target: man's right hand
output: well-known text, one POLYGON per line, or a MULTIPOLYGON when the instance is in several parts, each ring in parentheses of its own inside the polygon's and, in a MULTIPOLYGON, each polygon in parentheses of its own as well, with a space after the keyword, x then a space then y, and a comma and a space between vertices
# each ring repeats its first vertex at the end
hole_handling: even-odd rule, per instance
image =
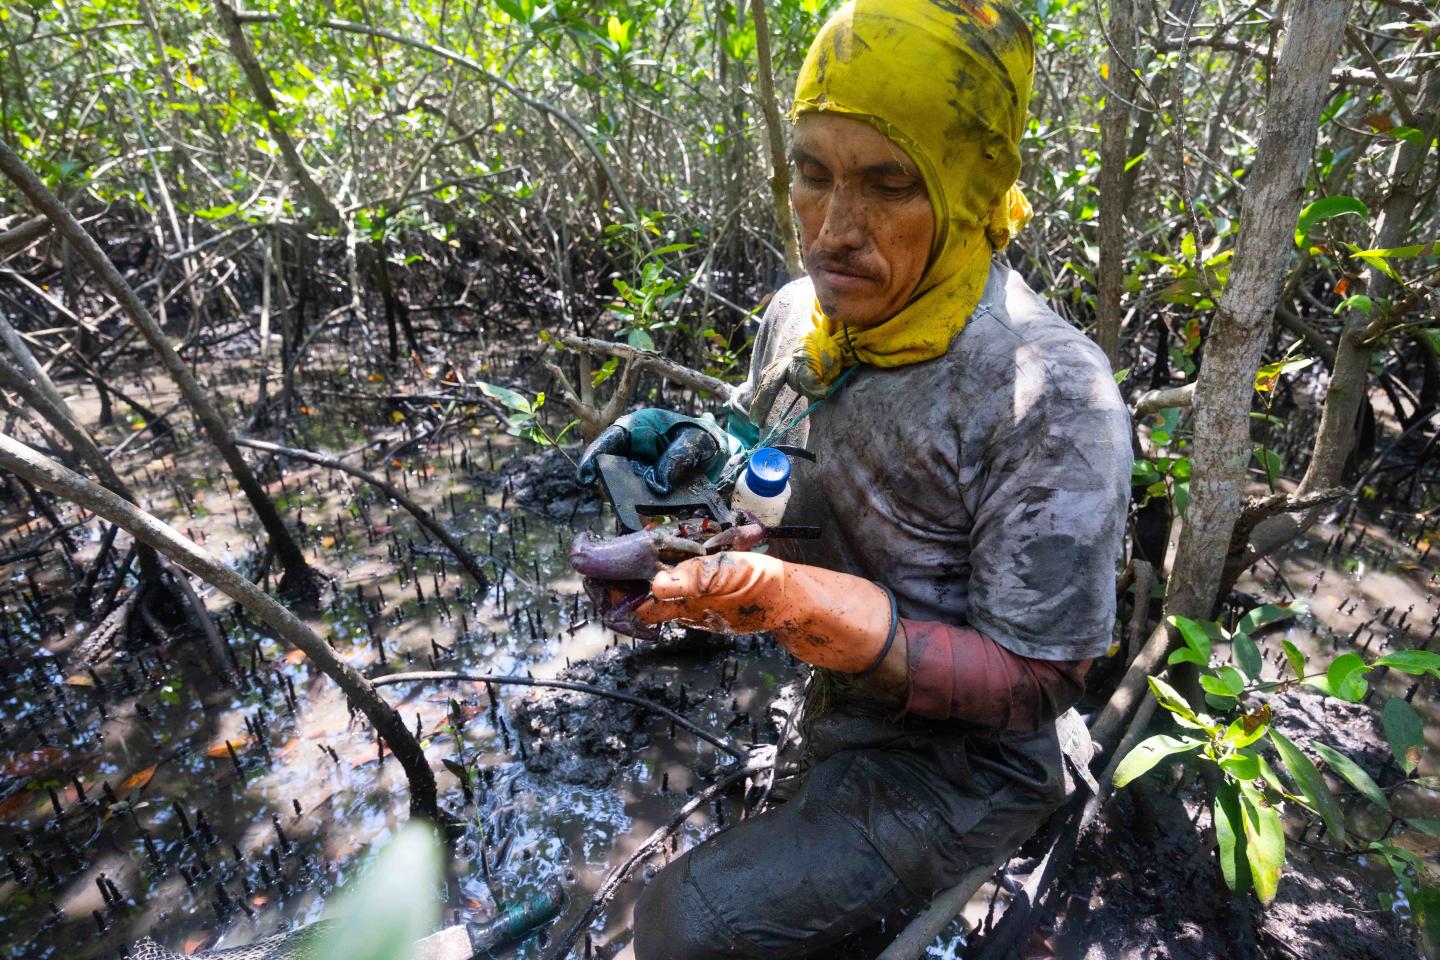
POLYGON ((577 479, 581 484, 592 485, 599 476, 598 455, 609 454, 627 457, 646 466, 644 478, 648 487, 658 495, 670 494, 676 485, 699 473, 706 473, 723 465, 729 454, 728 446, 721 441, 722 432, 712 423, 657 408, 646 408, 621 417, 597 437, 584 452, 577 467, 577 479))

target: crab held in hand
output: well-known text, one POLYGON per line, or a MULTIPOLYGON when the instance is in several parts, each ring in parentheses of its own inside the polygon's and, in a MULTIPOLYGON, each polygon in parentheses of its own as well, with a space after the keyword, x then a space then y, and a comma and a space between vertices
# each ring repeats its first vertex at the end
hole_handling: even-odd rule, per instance
POLYGON ((766 539, 766 530, 753 516, 740 511, 734 524, 721 524, 703 516, 654 526, 640 531, 606 539, 586 530, 572 540, 568 558, 573 569, 583 577, 586 593, 599 612, 604 626, 617 632, 643 640, 659 639, 659 627, 640 623, 633 612, 649 596, 651 579, 661 570, 684 560, 726 550, 752 550, 766 539))

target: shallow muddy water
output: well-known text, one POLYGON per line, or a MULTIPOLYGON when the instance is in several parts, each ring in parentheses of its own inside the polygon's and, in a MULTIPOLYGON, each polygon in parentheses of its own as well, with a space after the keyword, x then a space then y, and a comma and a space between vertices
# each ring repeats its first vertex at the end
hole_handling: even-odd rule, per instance
MULTIPOLYGON (((228 600, 202 587, 243 680, 238 690, 223 686, 201 643, 185 640, 165 649, 115 651, 90 670, 66 659, 88 625, 69 623, 72 579, 53 546, 45 555, 7 567, 0 703, 0 954, 17 958, 117 956, 143 934, 181 952, 237 945, 321 918, 329 897, 406 817, 409 796, 401 770, 328 679, 233 610, 228 600)), ((307 464, 291 464, 268 484, 317 567, 334 577, 316 609, 296 611, 351 664, 371 676, 430 669, 551 679, 584 660, 602 665, 598 683, 667 702, 704 728, 738 743, 766 735, 765 704, 794 667, 769 644, 711 642, 681 655, 655 656, 589 621, 588 605, 564 558, 575 529, 613 527, 594 492, 517 507, 533 478, 506 460, 533 451, 487 426, 459 433, 429 452, 373 465, 438 515, 485 562, 493 583, 483 592, 408 516, 359 482, 307 464)), ((574 765, 548 763, 556 753, 594 753, 534 708, 551 695, 524 686, 497 686, 498 701, 479 683, 424 682, 384 687, 382 692, 419 731, 440 785, 443 806, 466 823, 443 890, 447 918, 482 919, 558 876, 572 895, 555 931, 577 916, 604 875, 684 801, 715 767, 715 748, 664 721, 575 692, 564 695, 605 754, 574 765), (474 763, 480 773, 474 802, 467 802, 443 760, 474 763), (451 733, 451 698, 463 719, 460 743, 451 733)), ((191 443, 174 452, 146 451, 130 471, 150 510, 253 577, 263 564, 246 510, 203 447, 191 443)), ((365 439, 355 423, 385 423, 385 411, 360 405, 305 428, 298 446, 353 445, 365 439)), ((610 953, 626 940, 637 880, 625 886, 591 933, 593 949, 610 953)), ((696 812, 672 849, 684 850, 736 812, 727 803, 696 812)), ((76 527, 82 571, 95 553, 101 527, 94 520, 76 527)), ((0 534, 9 542, 38 520, 12 509, 0 534)), ((556 486, 554 454, 537 473, 556 486)), ((518 955, 539 956, 539 938, 531 938, 518 955)))

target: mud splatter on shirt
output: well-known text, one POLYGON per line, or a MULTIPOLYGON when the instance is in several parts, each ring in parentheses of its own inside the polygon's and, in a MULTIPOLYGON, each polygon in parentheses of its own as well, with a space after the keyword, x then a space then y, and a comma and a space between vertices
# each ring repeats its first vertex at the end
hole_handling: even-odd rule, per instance
MULTIPOLYGON (((819 541, 788 543, 778 555, 877 580, 894 590, 902 617, 974 627, 1017 655, 1048 660, 1077 660, 1105 655, 1112 637, 1116 564, 1122 549, 1132 455, 1129 416, 1104 356, 1094 344, 1055 313, 998 258, 991 267, 984 294, 969 323, 940 358, 897 368, 863 367, 785 440, 814 450, 818 463, 795 462, 794 489, 784 522, 820 525, 819 541)), ((802 279, 786 286, 771 302, 756 340, 750 378, 737 393, 736 409, 748 407, 760 371, 789 351, 810 326, 813 286, 802 279)), ((771 424, 798 400, 785 389, 769 414, 771 424)))

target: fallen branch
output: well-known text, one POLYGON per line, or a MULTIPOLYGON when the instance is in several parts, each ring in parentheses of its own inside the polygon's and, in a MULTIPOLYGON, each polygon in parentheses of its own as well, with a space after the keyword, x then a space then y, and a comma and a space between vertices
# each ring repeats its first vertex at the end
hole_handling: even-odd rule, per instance
POLYGON ((961 912, 980 888, 1009 859, 1008 850, 1004 860, 974 868, 956 885, 936 895, 927 908, 913 919, 877 958, 877 960, 917 960, 924 957, 926 949, 961 912))
POLYGON ((999 960, 1014 956, 1034 923, 1036 909, 1056 877, 1064 873, 1080 844, 1085 838, 1112 793, 1114 773, 1120 761, 1136 744, 1153 716, 1156 700, 1148 697, 1140 706, 1098 780, 1098 791, 1089 797, 1076 815, 1076 802, 1057 815, 1053 823, 1047 852, 1013 900, 983 947, 977 960, 999 960))
POLYGON ((423 508, 391 483, 334 457, 314 452, 251 439, 236 439, 238 445, 309 462, 354 476, 374 486, 410 513, 420 525, 442 542, 452 553, 482 590, 488 587, 489 581, 479 562, 460 540, 448 531, 423 508))
POLYGON ((370 682, 340 657, 301 620, 244 577, 158 519, 10 437, 0 433, 0 466, 110 521, 202 579, 214 585, 269 628, 277 638, 304 652, 366 716, 403 766, 411 789, 411 812, 432 818, 438 816, 435 778, 420 747, 398 712, 382 699, 370 682))

